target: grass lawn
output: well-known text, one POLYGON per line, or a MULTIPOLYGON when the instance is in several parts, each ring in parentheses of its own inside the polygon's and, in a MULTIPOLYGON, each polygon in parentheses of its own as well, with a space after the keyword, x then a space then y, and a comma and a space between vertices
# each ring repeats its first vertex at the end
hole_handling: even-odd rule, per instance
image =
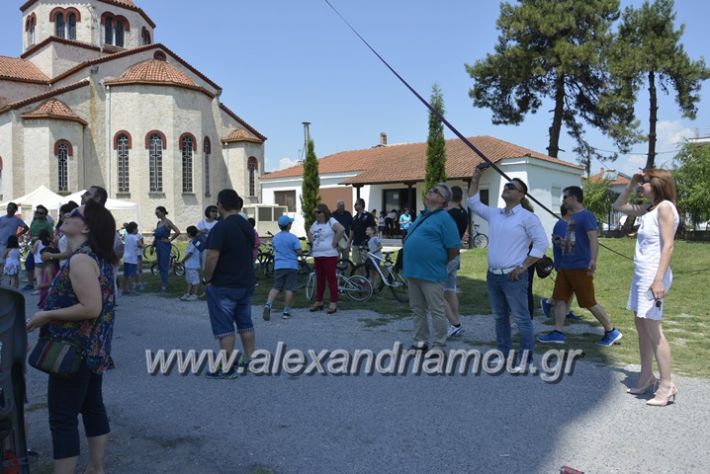
MULTIPOLYGON (((710 377, 710 345, 705 339, 710 333, 710 309, 706 303, 710 298, 701 296, 710 290, 710 271, 706 268, 710 258, 710 243, 677 241, 672 263, 674 274, 673 286, 665 301, 664 329, 672 348, 674 371, 688 375, 710 377)), ((623 342, 611 349, 595 346, 597 337, 593 335, 568 335, 568 347, 584 349, 586 358, 606 364, 638 364, 638 347, 632 312, 625 309, 633 270, 633 262, 601 248, 595 282, 597 300, 610 314, 612 321, 624 334, 623 342)), ((489 315, 490 311, 486 293, 485 273, 486 273, 486 249, 474 249, 464 252, 459 278, 461 313, 465 315, 489 315)), ((366 303, 355 303, 343 297, 338 305, 343 309, 368 309, 382 314, 378 319, 362 318, 364 326, 386 325, 391 319, 409 317, 410 311, 406 304, 398 303, 386 289, 366 303)), ((633 257, 635 240, 629 239, 601 239, 602 244, 624 255, 633 257)), ((554 283, 554 272, 551 277, 541 280, 536 277, 534 283, 535 298, 550 297, 554 283)), ((185 278, 171 276, 170 292, 165 297, 177 297, 185 292, 185 278)), ((253 304, 262 304, 270 287, 270 281, 261 279, 255 293, 253 304)), ((586 319, 578 324, 586 324, 599 330, 600 326, 591 313, 576 306, 575 301, 572 309, 586 319)), ((146 275, 147 291, 158 291, 159 282, 157 277, 146 275)), ((296 298, 294 307, 304 307, 309 304, 301 291, 296 298)), ((468 343, 479 345, 494 342, 464 339, 468 343)), ((277 302, 276 309, 280 310, 282 300, 277 302)), ((544 350, 546 346, 538 345, 538 350, 544 350)), ((183 251, 187 243, 180 242, 183 251)), ((538 312, 537 317, 544 317, 538 312)))

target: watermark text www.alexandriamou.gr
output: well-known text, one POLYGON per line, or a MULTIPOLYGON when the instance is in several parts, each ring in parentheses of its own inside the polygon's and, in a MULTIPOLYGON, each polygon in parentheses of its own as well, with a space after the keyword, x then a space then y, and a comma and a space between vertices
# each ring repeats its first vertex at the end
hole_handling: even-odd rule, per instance
POLYGON ((500 350, 493 349, 482 352, 476 349, 431 350, 427 352, 406 348, 398 341, 389 349, 375 351, 368 349, 347 350, 343 349, 302 350, 298 349, 287 349, 285 343, 279 341, 274 352, 263 349, 255 350, 247 364, 240 364, 241 354, 238 350, 228 354, 224 351, 202 350, 146 350, 147 372, 152 375, 169 375, 175 370, 182 375, 200 375, 206 367, 209 371, 223 370, 227 371, 234 367, 241 373, 248 372, 255 375, 301 375, 370 376, 375 374, 387 376, 426 375, 499 375, 506 373, 521 375, 537 375, 546 383, 558 383, 566 376, 573 374, 576 360, 585 354, 579 349, 562 349, 548 350, 539 357, 539 364, 528 362, 527 350, 520 353, 513 351, 506 358, 500 350))

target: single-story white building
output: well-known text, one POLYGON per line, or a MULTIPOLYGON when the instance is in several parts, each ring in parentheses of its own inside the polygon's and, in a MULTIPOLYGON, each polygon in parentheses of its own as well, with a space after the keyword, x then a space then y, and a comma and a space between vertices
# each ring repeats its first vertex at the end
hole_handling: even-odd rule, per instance
MULTIPOLYGON (((367 210, 386 210, 407 208, 421 210, 426 160, 426 143, 387 145, 386 135, 382 134, 380 144, 372 148, 341 152, 319 159, 320 191, 321 200, 333 210, 338 199, 344 200, 348 209, 352 210, 352 204, 357 197, 365 198, 367 210)), ((529 193, 553 211, 558 212, 563 188, 573 185, 581 186, 583 167, 489 136, 476 136, 468 139, 509 176, 520 178, 528 184, 529 193)), ((275 204, 287 206, 289 215, 296 219, 292 228, 297 235, 305 235, 301 204, 301 193, 303 166, 299 165, 262 175, 262 198, 264 204, 275 204)), ((474 167, 483 160, 458 139, 446 140, 446 173, 449 185, 460 185, 466 192, 474 167)), ((500 196, 505 179, 490 168, 483 176, 481 182, 482 199, 494 206, 504 206, 500 196)), ((547 212, 540 210, 539 215, 548 234, 552 231, 556 219, 547 212)), ((487 224, 477 217, 473 221, 480 226, 479 231, 487 234, 487 224)))

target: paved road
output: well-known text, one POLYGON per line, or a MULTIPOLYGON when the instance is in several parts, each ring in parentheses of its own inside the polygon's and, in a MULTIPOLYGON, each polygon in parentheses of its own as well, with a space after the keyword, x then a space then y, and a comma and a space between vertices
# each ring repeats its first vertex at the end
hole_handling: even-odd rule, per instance
MULTIPOLYGON (((113 428, 107 465, 109 473, 373 473, 452 472, 511 473, 557 472, 565 464, 587 472, 708 472, 710 461, 708 380, 676 378, 680 391, 677 404, 664 408, 648 408, 642 400, 625 394, 628 368, 609 368, 586 362, 577 363, 575 373, 556 384, 545 383, 537 376, 317 376, 247 376, 234 380, 209 380, 203 376, 149 375, 146 370, 145 349, 214 349, 204 302, 183 303, 158 296, 123 297, 118 308, 113 354, 117 367, 104 377, 104 395, 113 428)), ((258 347, 274 350, 280 340, 293 349, 389 349, 397 339, 409 346, 411 319, 397 320, 381 325, 372 324, 380 315, 370 312, 342 311, 333 316, 299 310, 291 321, 255 319, 258 347)), ((46 472, 51 453, 46 410, 46 378, 33 369, 28 370, 30 445, 43 455, 34 472, 46 472)), ((492 321, 489 316, 468 316, 463 319, 468 331, 464 340, 450 344, 451 348, 471 349, 470 341, 493 340, 492 321)), ((29 297, 27 304, 29 315, 37 297, 29 297)))

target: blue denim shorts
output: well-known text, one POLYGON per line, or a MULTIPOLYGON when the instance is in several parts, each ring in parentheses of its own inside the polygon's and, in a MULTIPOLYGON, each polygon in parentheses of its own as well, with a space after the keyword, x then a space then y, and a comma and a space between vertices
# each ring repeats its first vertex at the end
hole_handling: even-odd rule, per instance
POLYGON ((238 333, 250 332, 254 330, 251 315, 251 301, 254 291, 254 287, 246 288, 235 288, 221 287, 213 285, 208 285, 206 289, 207 302, 211 325, 214 337, 218 339, 229 336, 234 335, 234 325, 236 324, 238 333))
POLYGON ((138 264, 136 264, 124 263, 124 276, 126 277, 130 277, 137 276, 138 272, 138 264))

